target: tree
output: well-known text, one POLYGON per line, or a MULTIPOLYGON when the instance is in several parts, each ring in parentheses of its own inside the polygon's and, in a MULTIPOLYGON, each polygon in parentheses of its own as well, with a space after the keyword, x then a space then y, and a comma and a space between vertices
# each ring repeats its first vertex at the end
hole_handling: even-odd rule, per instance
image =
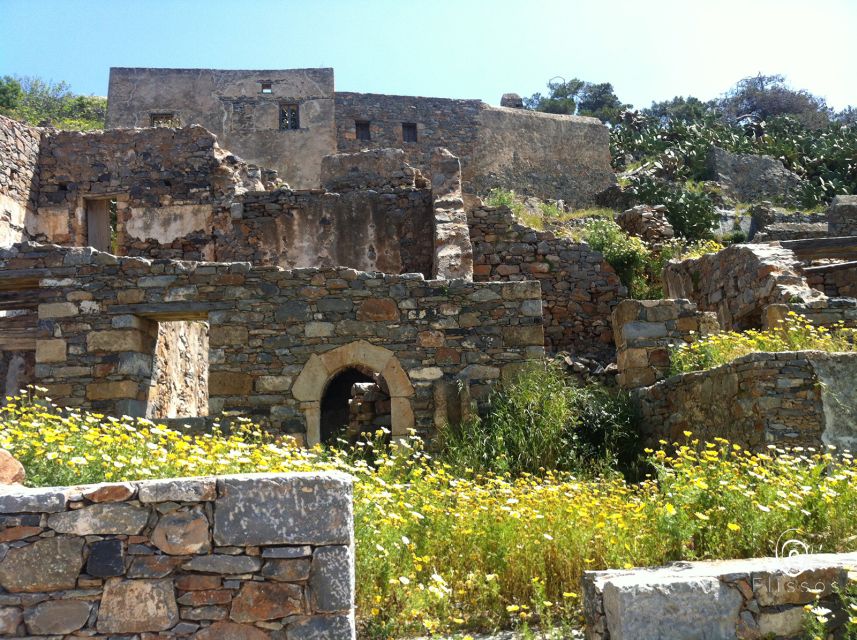
POLYGON ((757 121, 764 121, 772 117, 783 115, 791 116, 809 128, 818 129, 828 125, 833 112, 823 99, 804 90, 794 90, 786 84, 784 76, 778 74, 772 75, 759 74, 741 80, 718 101, 718 105, 727 117, 736 121, 751 119, 757 121))
POLYGON ((693 122, 698 120, 713 109, 713 104, 710 102, 703 102, 697 98, 692 96, 685 97, 677 96, 672 99, 659 102, 653 102, 649 108, 643 110, 643 114, 657 118, 663 122, 670 120, 677 120, 685 122, 693 122))
POLYGON ((23 96, 23 91, 19 82, 14 78, 10 76, 5 76, 0 81, 0 113, 8 115, 18 106, 23 96))
POLYGON ((631 105, 622 104, 616 95, 611 83, 590 83, 576 78, 567 81, 557 82, 550 81, 547 86, 550 91, 549 96, 544 96, 539 92, 524 100, 525 107, 532 110, 557 114, 593 116, 614 124, 618 121, 620 113, 631 105))

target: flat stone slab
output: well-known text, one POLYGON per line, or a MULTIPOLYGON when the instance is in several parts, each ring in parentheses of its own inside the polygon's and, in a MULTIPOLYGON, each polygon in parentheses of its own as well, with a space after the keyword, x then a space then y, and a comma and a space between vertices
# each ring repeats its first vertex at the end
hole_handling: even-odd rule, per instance
POLYGON ((130 633, 155 632, 167 630, 179 622, 179 612, 175 598, 172 580, 124 580, 120 578, 111 578, 106 583, 98 615, 97 626, 98 633, 130 633))
POLYGON ((32 544, 9 550, 0 564, 0 586, 11 592, 38 592, 55 591, 75 588, 78 576, 83 565, 83 553, 84 539, 79 537, 57 536, 58 537, 40 539, 32 544))
POLYGON ((54 488, 39 488, 35 489, 11 485, 0 487, 0 513, 4 514, 23 513, 51 513, 65 511, 68 500, 66 490, 54 488))
POLYGON ((212 501, 217 497, 216 484, 215 478, 198 477, 200 478, 181 478, 160 480, 142 481, 137 483, 138 489, 138 498, 142 503, 165 502, 191 502, 212 501))
POLYGON ((48 527, 60 533, 74 534, 83 536, 90 535, 138 535, 147 524, 150 514, 149 510, 124 503, 96 504, 73 511, 52 514, 48 519, 48 527))
POLYGON ((229 476, 218 479, 218 497, 214 510, 214 540, 216 545, 227 546, 309 544, 318 545, 351 544, 353 528, 352 495, 352 479, 345 474, 334 472, 321 473, 267 474, 229 476))

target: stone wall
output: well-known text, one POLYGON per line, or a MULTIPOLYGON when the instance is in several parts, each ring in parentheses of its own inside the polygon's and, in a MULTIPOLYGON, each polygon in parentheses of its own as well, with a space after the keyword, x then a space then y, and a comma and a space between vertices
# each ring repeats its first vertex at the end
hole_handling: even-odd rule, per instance
POLYGON ((857 353, 829 354, 818 352, 785 352, 781 353, 754 353, 713 369, 677 375, 634 391, 632 396, 640 412, 642 438, 651 445, 662 439, 672 442, 684 441, 683 431, 691 431, 694 437, 707 442, 719 437, 748 448, 762 449, 769 444, 784 446, 819 446, 825 443, 852 450, 857 443, 857 400, 852 382, 857 374, 857 353))
POLYGON ((841 322, 846 327, 857 328, 857 299, 851 298, 827 298, 809 303, 795 303, 773 304, 766 307, 763 322, 764 329, 777 326, 791 311, 805 317, 815 325, 828 327, 841 322))
POLYGON ((321 158, 336 151, 333 90, 334 76, 332 69, 254 70, 111 68, 109 80, 107 126, 113 128, 151 127, 153 115, 171 114, 180 125, 198 124, 215 134, 222 145, 252 164, 278 170, 281 179, 296 189, 318 188, 321 158), (280 122, 281 105, 298 105, 299 128, 282 129, 280 122))
POLYGON ((242 161, 218 146, 216 137, 198 125, 178 129, 119 130, 100 132, 54 132, 45 136, 41 149, 37 225, 41 232, 33 237, 42 241, 81 246, 98 243, 90 236, 97 231, 102 234, 102 250, 112 246, 127 254, 172 257, 179 255, 187 259, 213 259, 213 247, 210 240, 215 205, 249 189, 263 189, 260 180, 242 161), (108 210, 95 207, 116 200, 115 228, 93 229, 93 221, 109 226, 108 210))
POLYGON ((710 312, 699 312, 694 304, 686 300, 628 300, 620 301, 613 311, 612 321, 615 343, 617 348, 618 384, 626 388, 635 388, 649 385, 668 376, 670 369, 670 348, 692 342, 697 339, 719 331, 719 326, 714 314, 710 312))
POLYGON ((462 388, 462 402, 484 397, 493 382, 519 368, 527 359, 544 357, 544 334, 541 317, 541 293, 537 281, 471 283, 464 280, 425 280, 420 274, 394 275, 360 272, 348 268, 283 270, 275 267, 252 267, 246 263, 200 263, 121 258, 88 249, 26 243, 0 253, 0 265, 6 279, 19 287, 12 295, 24 300, 39 299, 39 322, 49 336, 36 342, 36 379, 60 405, 93 409, 110 414, 144 415, 151 381, 157 321, 206 320, 209 325, 209 415, 232 411, 258 421, 268 428, 292 433, 313 443, 320 438, 319 408, 327 383, 337 374, 356 365, 381 375, 391 391, 393 435, 404 435, 411 427, 428 436, 456 410, 462 388))
POLYGON ((41 130, 0 115, 0 246, 4 247, 28 238, 32 228, 28 229, 28 223, 32 225, 31 219, 36 207, 39 177, 38 161, 40 149, 41 130))
POLYGON ((0 635, 31 638, 92 637, 227 639, 323 638, 333 640, 354 640, 354 550, 351 478, 339 473, 290 473, 163 480, 44 489, 4 488, 0 493, 0 520, 4 545, 0 566, 0 635))
MULTIPOLYGON (((474 147, 478 115, 484 104, 478 100, 460 100, 343 92, 335 92, 337 147, 340 152, 356 152, 363 149, 400 148, 404 150, 408 163, 428 173, 431 163, 431 156, 435 147, 443 147, 461 159, 466 171, 474 155, 474 147), (403 142, 403 127, 404 123, 416 125, 416 142, 403 142), (357 122, 368 122, 370 140, 357 139, 357 122)), ((470 187, 465 176, 465 188, 470 187)))
POLYGON ((765 307, 770 304, 801 301, 806 302, 821 300, 825 295, 810 288, 801 273, 800 266, 792 251, 773 245, 753 245, 744 244, 730 246, 720 252, 682 261, 672 261, 665 267, 663 277, 667 298, 686 298, 696 304, 701 311, 715 311, 723 330, 741 330, 762 327, 765 307))
POLYGON ((585 572, 583 580, 584 610, 587 640, 633 640, 647 638, 666 640, 686 640, 690 638, 744 639, 772 637, 794 639, 803 638, 804 605, 813 604, 818 594, 821 606, 831 609, 830 620, 843 620, 848 614, 838 603, 834 593, 849 584, 849 574, 857 559, 857 554, 814 554, 766 558, 704 562, 684 562, 657 568, 585 572))
POLYGON ((610 163, 609 130, 596 118, 549 114, 520 109, 485 106, 479 113, 474 157, 471 163, 463 159, 464 178, 476 193, 483 194, 495 187, 511 188, 523 194, 552 199, 562 199, 568 206, 579 207, 593 203, 596 195, 615 184, 615 176, 610 163))
POLYGON ((518 223, 507 207, 493 208, 484 206, 470 211, 468 218, 474 255, 474 281, 505 281, 536 280, 541 284, 546 347, 552 351, 566 350, 579 355, 588 355, 601 360, 612 360, 614 355, 611 311, 627 293, 616 274, 600 253, 591 250, 587 244, 556 237, 552 232, 538 231, 518 223))
POLYGON ((609 131, 598 119, 540 113, 525 110, 490 106, 480 101, 336 92, 337 147, 340 151, 353 152, 368 148, 398 147, 404 149, 409 163, 424 171, 429 171, 433 148, 441 146, 461 159, 463 192, 483 194, 496 187, 512 188, 523 194, 562 200, 571 205, 577 206, 593 202, 594 196, 615 183, 615 177, 610 165, 609 131), (403 124, 416 124, 416 142, 404 142, 403 124), (357 139, 358 123, 368 123, 369 139, 357 139))
POLYGON ((820 291, 830 298, 844 297, 857 298, 857 261, 850 261, 803 268, 803 273, 811 287, 820 291))
POLYGON ((853 195, 841 195, 834 198, 828 208, 827 214, 828 222, 828 232, 830 236, 853 236, 857 235, 857 196, 853 195))

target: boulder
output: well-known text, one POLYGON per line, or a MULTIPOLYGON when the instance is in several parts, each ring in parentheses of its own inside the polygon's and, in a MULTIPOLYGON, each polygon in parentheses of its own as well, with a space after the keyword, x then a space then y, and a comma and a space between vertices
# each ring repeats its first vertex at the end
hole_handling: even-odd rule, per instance
POLYGON ((7 484, 20 484, 25 481, 26 475, 23 465, 10 453, 4 449, 0 449, 0 485, 7 484))

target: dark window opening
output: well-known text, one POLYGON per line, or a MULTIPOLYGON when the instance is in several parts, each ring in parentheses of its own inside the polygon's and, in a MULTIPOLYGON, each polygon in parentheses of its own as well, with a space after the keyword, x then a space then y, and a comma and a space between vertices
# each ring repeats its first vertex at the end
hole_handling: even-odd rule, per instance
POLYGON ((403 142, 410 143, 417 143, 417 125, 414 123, 402 123, 402 132, 403 142))
POLYGON ((98 199, 84 199, 87 230, 87 245, 101 251, 117 253, 116 240, 117 216, 118 208, 116 199, 102 198, 98 199))
POLYGON ((271 82, 262 82, 261 85, 261 93, 264 94, 271 94, 273 93, 272 84, 271 82))
POLYGON ((150 117, 150 127, 173 128, 177 128, 181 126, 180 120, 175 113, 153 113, 150 117))
POLYGON ((389 394, 382 379, 367 369, 361 367, 347 369, 336 375, 328 384, 321 401, 320 422, 321 440, 325 443, 330 443, 340 439, 355 443, 363 433, 372 432, 383 427, 389 429, 391 425, 391 403, 389 394))
POLYGON ((371 141, 370 121, 356 121, 355 123, 356 135, 356 139, 362 141, 371 141))
POLYGON ((280 107, 279 128, 282 130, 296 130, 300 128, 299 117, 299 108, 298 104, 281 104, 280 107))

